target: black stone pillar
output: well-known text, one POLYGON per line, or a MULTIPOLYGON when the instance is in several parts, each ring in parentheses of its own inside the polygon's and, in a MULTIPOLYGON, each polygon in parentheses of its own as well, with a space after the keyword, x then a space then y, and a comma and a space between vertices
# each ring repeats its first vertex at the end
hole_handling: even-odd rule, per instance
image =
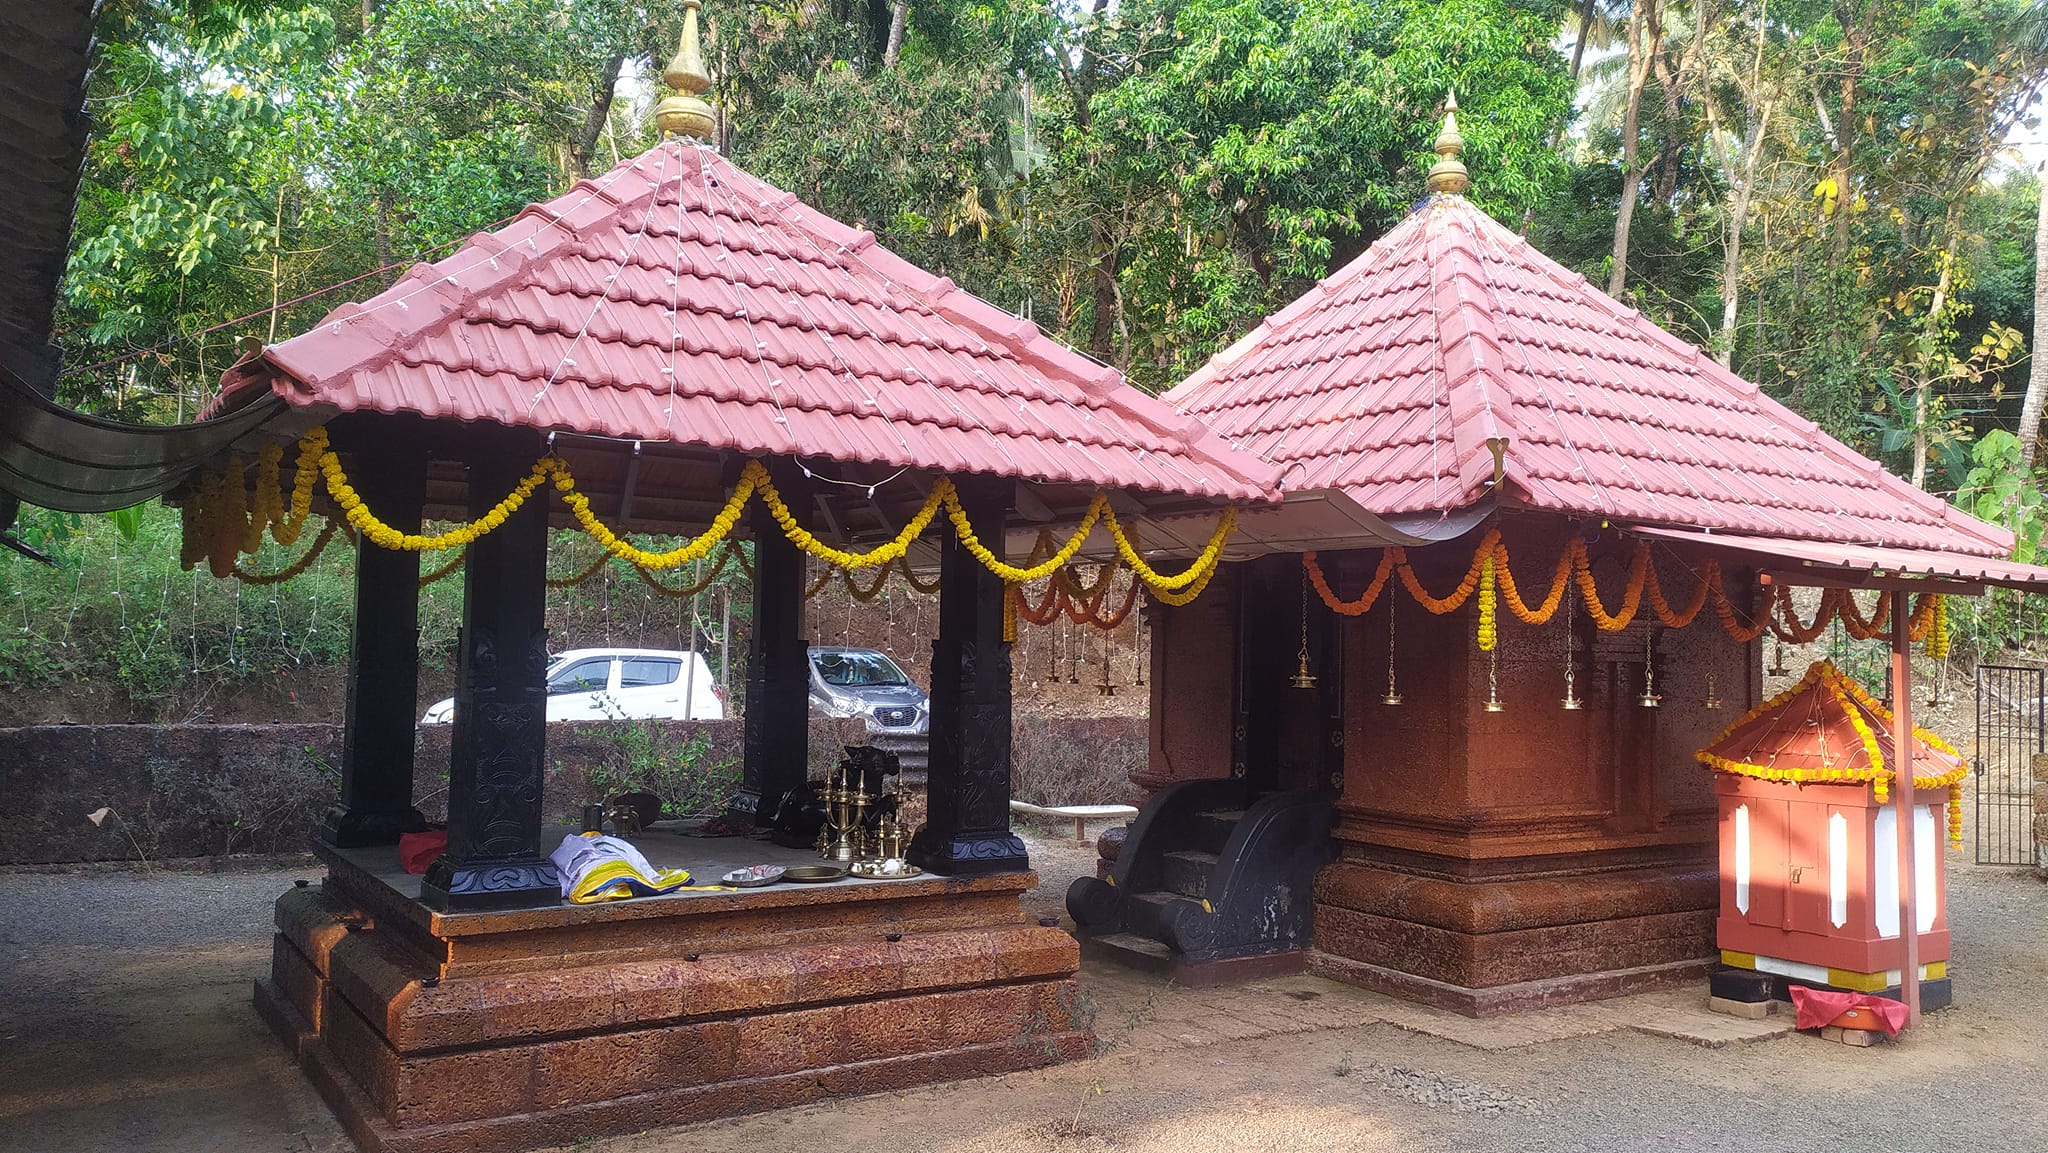
MULTIPOLYGON (((941 540, 939 633, 933 645, 929 784, 926 824, 912 837, 911 861, 937 873, 968 874, 1029 870, 1026 847, 1009 827, 1012 700, 1010 647, 1003 639, 1003 582, 972 556, 949 531, 941 540)), ((977 536, 1000 556, 1012 482, 975 477, 958 479, 960 499, 977 536)))
MULTIPOLYGON (((734 816, 765 826, 771 822, 784 794, 806 782, 808 765, 809 676, 808 645, 804 635, 804 554, 789 540, 762 503, 750 505, 749 522, 754 541, 753 622, 746 678, 742 790, 729 804, 734 816)), ((792 461, 778 460, 770 463, 770 475, 798 523, 810 527, 811 488, 792 461)))
MULTIPOLYGON (((472 544, 464 572, 464 602, 448 793, 448 852, 430 866, 422 885, 422 900, 439 909, 463 910, 550 905, 560 900, 558 874, 539 846, 546 723, 546 633, 544 625, 547 491, 544 487, 496 530, 472 544)), ((469 464, 470 515, 483 516, 517 484, 544 448, 539 438, 521 430, 496 431, 487 426, 465 430, 475 446, 469 464)))
MULTIPOLYGON (((418 672, 419 554, 382 548, 361 537, 357 546, 354 626, 348 675, 339 805, 327 813, 319 834, 326 843, 343 848, 395 844, 402 833, 424 829, 424 819, 412 803, 418 672)), ((400 532, 417 533, 421 527, 427 453, 418 434, 406 429, 383 436, 359 454, 351 479, 370 510, 400 532)))

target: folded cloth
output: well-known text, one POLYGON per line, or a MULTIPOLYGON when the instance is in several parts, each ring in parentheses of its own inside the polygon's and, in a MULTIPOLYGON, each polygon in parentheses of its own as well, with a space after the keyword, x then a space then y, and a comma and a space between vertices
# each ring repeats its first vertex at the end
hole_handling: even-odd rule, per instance
POLYGON ((436 858, 446 851, 448 833, 445 829, 432 829, 426 831, 401 834, 398 847, 405 871, 410 874, 423 874, 436 858))
POLYGON ((1907 1020, 1907 1008, 1903 1003, 1873 994, 1819 989, 1793 984, 1788 987, 1795 1008, 1797 1029, 1811 1029, 1829 1026, 1850 1009, 1863 1007, 1875 1015, 1888 1035, 1895 1037, 1907 1020))
POLYGON ((692 876, 683 869, 658 870, 631 843, 616 837, 589 833, 567 835, 550 857, 559 873, 562 896, 573 903, 592 903, 671 892, 689 885, 692 876))

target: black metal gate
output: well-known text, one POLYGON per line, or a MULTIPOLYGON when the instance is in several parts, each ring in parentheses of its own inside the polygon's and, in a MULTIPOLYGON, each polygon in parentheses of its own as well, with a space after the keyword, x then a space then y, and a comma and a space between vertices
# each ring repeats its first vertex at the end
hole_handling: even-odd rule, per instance
POLYGON ((1971 765, 1976 784, 1975 857, 1977 864, 2010 865, 2035 865, 2036 859, 2032 825, 2033 757, 2048 750, 2048 726, 2044 726, 2044 710, 2048 710, 2048 669, 2008 666, 1980 665, 1977 671, 1976 750, 1971 765))

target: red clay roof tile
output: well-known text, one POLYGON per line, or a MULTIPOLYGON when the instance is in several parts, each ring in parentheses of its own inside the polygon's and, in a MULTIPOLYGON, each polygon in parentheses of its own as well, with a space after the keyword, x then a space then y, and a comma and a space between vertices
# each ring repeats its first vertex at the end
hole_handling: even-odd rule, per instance
POLYGON ((1502 440, 1505 498, 1528 507, 1690 528, 2000 556, 2010 552, 2011 536, 1892 476, 1673 335, 1610 299, 1458 196, 1434 196, 1364 254, 1264 322, 1164 397, 1237 446, 1285 466, 1289 489, 1340 489, 1371 513, 1394 516, 1470 506, 1488 494, 1495 480, 1489 440, 1502 440))
POLYGON ((832 221, 703 147, 671 140, 469 242, 440 262, 416 267, 384 294, 337 309, 315 327, 230 372, 220 407, 249 389, 266 388, 296 404, 450 417, 645 440, 671 439, 752 454, 784 454, 1246 500, 1274 496, 1278 467, 1232 448, 1199 423, 1125 383, 1119 374, 1045 336, 1035 327, 882 250, 871 235, 832 221))

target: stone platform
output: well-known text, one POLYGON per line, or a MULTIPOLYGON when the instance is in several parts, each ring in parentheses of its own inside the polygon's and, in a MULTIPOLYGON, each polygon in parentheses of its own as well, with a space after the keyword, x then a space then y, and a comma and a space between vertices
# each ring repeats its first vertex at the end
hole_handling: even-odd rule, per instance
MULTIPOLYGON (((683 893, 607 904, 475 913, 437 913, 418 902, 419 879, 400 870, 395 847, 319 851, 330 871, 325 884, 293 889, 278 900, 272 976, 256 981, 256 1003, 364 1150, 417 1153, 521 1149, 1047 1064, 1083 1054, 1092 1041, 1077 993, 1078 946, 1065 932, 1024 923, 1017 898, 1036 881, 1031 873, 962 878, 934 877, 683 893)), ((688 866, 703 882, 744 863, 815 863, 815 856, 748 840, 697 839, 654 830, 633 839, 657 866, 688 866)))
POLYGON ((1713 966, 1714 874, 1710 867, 1689 862, 1528 875, 1470 876, 1422 873, 1353 857, 1330 865, 1317 877, 1314 946, 1306 966, 1313 973, 1477 1018, 1699 983, 1713 966))

